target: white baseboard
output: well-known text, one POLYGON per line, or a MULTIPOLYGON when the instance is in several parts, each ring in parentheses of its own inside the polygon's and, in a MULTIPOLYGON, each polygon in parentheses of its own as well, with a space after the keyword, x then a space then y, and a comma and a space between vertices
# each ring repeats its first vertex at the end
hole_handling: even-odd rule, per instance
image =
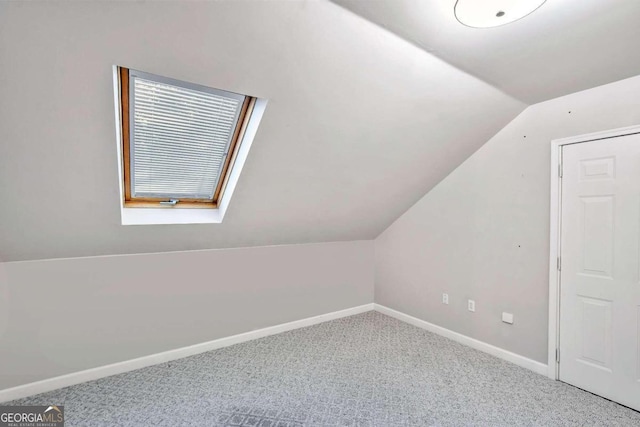
POLYGON ((374 310, 374 303, 363 305, 273 326, 215 340, 190 346, 154 354, 112 364, 72 373, 44 380, 26 384, 7 389, 0 390, 0 402, 4 402, 31 396, 65 387, 118 374, 186 357, 276 334, 370 311, 374 310))
POLYGON ((299 320, 223 338, 182 348, 167 351, 73 373, 14 387, 8 389, 0 390, 0 402, 4 402, 31 396, 65 387, 122 373, 194 355, 272 335, 317 324, 374 310, 399 320, 445 337, 533 371, 542 375, 547 375, 547 365, 497 347, 425 321, 379 304, 371 303, 299 320))
POLYGON ((542 375, 547 376, 548 372, 548 366, 542 363, 503 349, 442 327, 395 310, 379 304, 374 304, 375 310, 381 313, 447 338, 502 359, 542 375))

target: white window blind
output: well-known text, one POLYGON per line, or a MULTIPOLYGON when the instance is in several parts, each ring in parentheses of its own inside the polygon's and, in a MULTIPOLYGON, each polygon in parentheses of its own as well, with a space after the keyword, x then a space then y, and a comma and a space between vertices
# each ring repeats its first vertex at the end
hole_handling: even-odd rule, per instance
POLYGON ((131 195, 135 198, 213 199, 215 190, 219 180, 245 97, 241 95, 174 80, 130 69, 129 80, 130 139, 130 163, 131 195))

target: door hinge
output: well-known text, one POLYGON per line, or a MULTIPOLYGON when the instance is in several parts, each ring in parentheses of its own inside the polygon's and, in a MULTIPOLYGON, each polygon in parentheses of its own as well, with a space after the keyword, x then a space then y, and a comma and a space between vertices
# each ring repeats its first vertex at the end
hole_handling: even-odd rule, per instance
POLYGON ((557 259, 557 270, 560 271, 561 271, 561 259, 560 255, 557 259))
POLYGON ((558 347, 556 350, 556 362, 559 363, 560 361, 560 350, 558 347))
POLYGON ((562 178, 563 175, 562 170, 562 166, 561 162, 558 166, 558 174, 559 178, 562 178))

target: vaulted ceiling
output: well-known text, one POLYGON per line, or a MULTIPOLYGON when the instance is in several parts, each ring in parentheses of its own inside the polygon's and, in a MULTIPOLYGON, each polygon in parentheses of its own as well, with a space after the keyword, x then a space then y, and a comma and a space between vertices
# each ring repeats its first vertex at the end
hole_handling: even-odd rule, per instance
MULTIPOLYGON (((425 48, 410 34, 402 33, 402 38, 329 1, 265 2, 45 2, 0 2, 0 257, 0 261, 299 243, 373 238, 533 101, 640 72, 634 58, 614 63, 616 71, 587 71, 578 60, 572 67, 578 77, 571 79, 561 51, 553 47, 553 56, 537 55, 534 67, 527 71, 523 57, 547 49, 551 41, 539 42, 520 54, 516 46, 538 32, 518 34, 513 26, 513 46, 497 37, 466 35, 425 48), (178 79, 269 99, 269 103, 223 224, 122 226, 120 219, 112 65, 120 65, 178 79), (560 80, 551 90, 541 60, 561 59, 560 80), (512 57, 502 60, 497 52, 480 67, 477 50, 492 51, 491 46, 512 57), (457 62, 441 52, 452 45, 459 58, 468 49, 468 58, 457 62), (539 72, 541 80, 529 89, 530 74, 539 72)), ((402 9, 412 2, 389 2, 385 5, 346 4, 342 4, 391 29, 391 22, 379 22, 392 3, 399 6, 393 24, 415 29, 421 21, 402 9)), ((424 22, 426 34, 441 34, 448 26, 429 14, 424 22)), ((570 55, 572 43, 583 46, 572 28, 563 35, 565 55, 570 55)), ((586 22, 601 34, 600 25, 614 26, 606 15, 601 23, 586 22)), ((452 6, 452 1, 424 2, 452 6)), ((582 54, 587 68, 594 65, 582 54)))
POLYGON ((640 57, 637 53, 640 36, 640 0, 548 0, 534 13, 519 21, 496 28, 478 29, 464 26, 457 21, 454 14, 455 0, 331 0, 338 4, 402 37, 438 57, 526 103, 532 104, 640 74, 640 57))

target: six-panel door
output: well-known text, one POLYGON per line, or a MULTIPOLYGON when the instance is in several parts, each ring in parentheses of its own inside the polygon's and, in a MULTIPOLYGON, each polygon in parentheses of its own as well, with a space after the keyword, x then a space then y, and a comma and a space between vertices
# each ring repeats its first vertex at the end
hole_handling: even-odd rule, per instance
POLYGON ((563 174, 562 183, 560 317, 560 380, 640 410, 640 147, 640 134, 620 137, 563 146, 562 155, 563 174))

